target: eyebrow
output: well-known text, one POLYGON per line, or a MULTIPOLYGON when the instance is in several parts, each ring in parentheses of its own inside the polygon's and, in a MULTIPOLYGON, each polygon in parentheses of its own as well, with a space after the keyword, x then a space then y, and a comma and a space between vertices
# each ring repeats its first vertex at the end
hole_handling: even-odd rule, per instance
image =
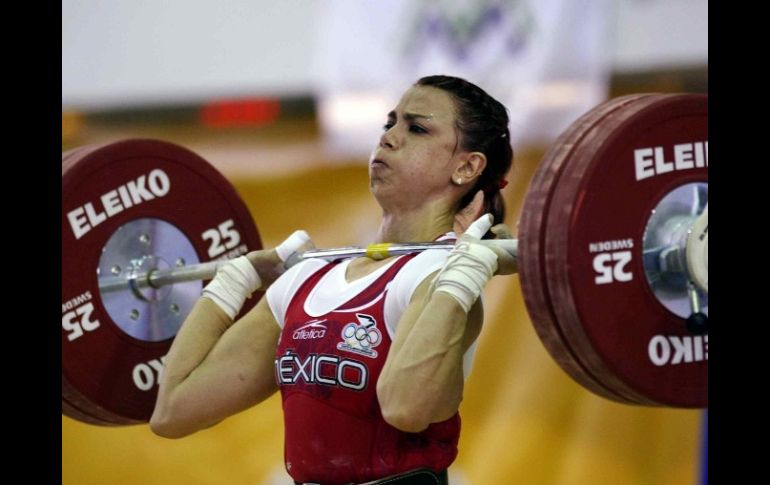
MULTIPOLYGON (((406 112, 404 115, 404 119, 409 120, 414 120, 418 118, 430 120, 434 117, 431 115, 424 115, 416 113, 406 112)), ((389 118, 397 118, 396 111, 392 111, 386 116, 389 118)))

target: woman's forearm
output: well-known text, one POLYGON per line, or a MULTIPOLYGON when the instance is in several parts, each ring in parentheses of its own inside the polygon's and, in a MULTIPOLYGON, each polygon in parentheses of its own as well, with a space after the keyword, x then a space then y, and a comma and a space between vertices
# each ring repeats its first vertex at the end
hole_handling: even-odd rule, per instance
POLYGON ((169 415, 177 414, 174 409, 181 401, 185 401, 183 384, 193 371, 198 368, 212 349, 232 323, 230 319, 221 308, 207 298, 200 298, 196 303, 176 336, 164 361, 164 367, 160 382, 156 406, 151 419, 151 427, 159 427, 168 420, 169 415))
POLYGON ((250 312, 229 327, 217 307, 205 299, 199 301, 180 331, 166 359, 166 369, 162 377, 155 411, 151 420, 151 426, 156 433, 168 437, 180 437, 210 426, 231 415, 251 407, 273 394, 277 388, 274 376, 274 357, 280 330, 264 298, 250 312))
POLYGON ((420 431, 433 422, 449 418, 456 412, 462 398, 463 382, 463 354, 478 333, 476 318, 481 309, 471 309, 473 325, 468 326, 469 316, 455 299, 447 294, 438 292, 431 295, 424 305, 415 305, 406 312, 399 324, 400 333, 392 344, 388 359, 378 382, 378 394, 384 418, 399 429, 413 432, 420 431))

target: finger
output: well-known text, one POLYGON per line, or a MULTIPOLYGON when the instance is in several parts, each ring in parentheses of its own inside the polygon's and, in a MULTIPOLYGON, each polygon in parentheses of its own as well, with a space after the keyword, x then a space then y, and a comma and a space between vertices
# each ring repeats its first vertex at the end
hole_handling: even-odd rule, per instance
POLYGON ((484 214, 484 195, 483 191, 479 190, 475 195, 471 201, 462 212, 464 216, 467 216, 469 220, 476 220, 484 214))
POLYGON ((455 215, 454 230, 458 235, 464 233, 472 222, 484 214, 484 195, 482 191, 478 191, 470 203, 455 215))
POLYGON ((513 239, 513 236, 508 226, 504 224, 497 224, 490 229, 492 233, 496 235, 500 239, 513 239))
POLYGON ((467 235, 476 239, 481 239, 489 230, 492 225, 493 221, 493 216, 490 214, 484 214, 470 225, 464 235, 467 235))

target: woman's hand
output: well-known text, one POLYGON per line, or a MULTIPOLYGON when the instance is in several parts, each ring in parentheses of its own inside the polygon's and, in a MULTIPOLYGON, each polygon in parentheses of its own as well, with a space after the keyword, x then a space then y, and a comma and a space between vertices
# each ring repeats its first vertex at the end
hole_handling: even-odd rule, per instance
MULTIPOLYGON (((484 196, 483 191, 478 191, 470 203, 463 209, 455 215, 454 226, 455 233, 461 236, 467 231, 470 225, 484 214, 484 196)), ((505 275, 517 273, 518 269, 517 260, 515 256, 499 248, 492 248, 498 256, 498 267, 495 272, 496 275, 505 275)), ((491 232, 496 235, 495 239, 513 239, 510 229, 506 224, 498 224, 490 228, 491 232)))
POLYGON ((304 230, 296 231, 278 246, 273 249, 266 249, 249 252, 246 257, 252 264, 259 275, 262 283, 259 289, 266 289, 282 274, 286 271, 285 261, 294 254, 310 250, 316 248, 308 235, 304 230))
POLYGON ((483 191, 479 190, 469 204, 455 215, 453 230, 459 237, 467 230, 470 225, 484 214, 484 195, 483 191))
POLYGON ((275 249, 267 249, 252 251, 246 254, 247 259, 250 261, 260 277, 261 281, 260 289, 264 290, 270 286, 285 270, 283 266, 283 262, 279 257, 275 249))
MULTIPOLYGON (((518 272, 517 257, 507 251, 496 247, 491 248, 495 251, 498 257, 498 267, 495 273, 497 275, 504 275, 513 274, 518 272)), ((498 224, 489 229, 496 236, 495 240, 504 239, 513 239, 510 229, 506 224, 498 224)))

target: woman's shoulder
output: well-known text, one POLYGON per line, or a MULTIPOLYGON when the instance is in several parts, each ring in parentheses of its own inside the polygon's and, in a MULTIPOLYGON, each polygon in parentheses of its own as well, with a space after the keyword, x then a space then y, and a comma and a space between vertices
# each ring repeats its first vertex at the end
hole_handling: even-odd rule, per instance
POLYGON ((270 294, 277 291, 284 292, 291 287, 299 284, 315 272, 330 263, 322 259, 314 258, 300 261, 292 266, 281 275, 267 290, 270 294))
POLYGON ((410 293, 427 277, 441 268, 444 264, 449 254, 450 249, 429 249, 419 253, 408 261, 401 269, 396 277, 395 283, 399 285, 404 285, 408 287, 410 293))

